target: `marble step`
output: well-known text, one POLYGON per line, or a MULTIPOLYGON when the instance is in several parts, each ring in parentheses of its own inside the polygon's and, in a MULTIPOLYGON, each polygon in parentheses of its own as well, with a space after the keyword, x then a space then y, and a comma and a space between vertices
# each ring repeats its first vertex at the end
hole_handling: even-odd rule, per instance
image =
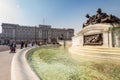
POLYGON ((103 58, 110 59, 108 58, 120 60, 120 54, 116 54, 102 53, 93 52, 91 51, 92 52, 86 51, 81 51, 73 49, 71 49, 69 50, 72 55, 76 54, 81 56, 94 57, 99 58, 103 58))
POLYGON ((103 56, 107 55, 108 57, 108 55, 112 56, 116 55, 114 56, 120 56, 120 50, 119 52, 117 51, 118 52, 114 51, 110 52, 108 51, 104 51, 104 52, 100 50, 89 50, 91 49, 87 50, 88 49, 84 50, 86 49, 80 49, 71 47, 69 50, 73 52, 73 51, 78 53, 83 54, 84 53, 85 54, 96 55, 94 54, 101 55, 105 55, 103 56))
POLYGON ((107 50, 98 50, 88 49, 84 49, 74 48, 75 50, 82 51, 87 51, 92 52, 103 53, 116 54, 120 54, 120 51, 115 51, 109 50, 111 51, 107 50))
POLYGON ((81 48, 85 48, 90 49, 88 48, 93 49, 98 49, 102 50, 100 49, 105 50, 112 50, 110 49, 115 50, 120 50, 120 48, 108 48, 104 47, 92 46, 90 47, 86 46, 84 47, 78 46, 75 47, 81 48))
POLYGON ((108 52, 112 53, 113 52, 120 53, 120 47, 119 49, 117 48, 102 48, 90 47, 70 47, 73 48, 80 50, 84 50, 95 51, 108 52))
POLYGON ((101 55, 103 56, 99 55, 95 54, 97 55, 93 54, 95 55, 88 54, 81 54, 74 51, 70 51, 72 52, 71 55, 74 59, 74 56, 77 56, 78 60, 80 58, 81 59, 82 58, 86 60, 86 59, 95 60, 93 59, 97 60, 96 59, 104 60, 108 60, 113 61, 111 60, 120 61, 120 57, 118 56, 109 56, 111 55, 107 56, 101 55))
POLYGON ((71 46, 74 47, 81 48, 85 48, 90 49, 88 48, 93 49, 101 49, 105 50, 103 49, 108 50, 112 50, 110 49, 116 50, 120 50, 120 48, 108 48, 104 47, 92 46, 83 46, 85 47, 79 46, 71 46))

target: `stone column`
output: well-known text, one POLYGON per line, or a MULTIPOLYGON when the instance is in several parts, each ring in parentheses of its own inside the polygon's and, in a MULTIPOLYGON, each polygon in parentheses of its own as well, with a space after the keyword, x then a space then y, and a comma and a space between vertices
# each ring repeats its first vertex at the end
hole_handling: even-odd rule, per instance
POLYGON ((48 42, 51 43, 51 29, 49 29, 48 32, 48 42))
POLYGON ((39 30, 39 38, 41 41, 42 37, 42 30, 39 30))
POLYGON ((12 30, 12 36, 14 40, 15 38, 15 29, 12 30))
POLYGON ((103 34, 103 47, 109 47, 109 35, 107 31, 104 31, 103 34))
POLYGON ((113 46, 113 44, 112 39, 113 41, 112 36, 112 32, 109 32, 109 40, 108 38, 109 42, 109 47, 112 48, 113 46))

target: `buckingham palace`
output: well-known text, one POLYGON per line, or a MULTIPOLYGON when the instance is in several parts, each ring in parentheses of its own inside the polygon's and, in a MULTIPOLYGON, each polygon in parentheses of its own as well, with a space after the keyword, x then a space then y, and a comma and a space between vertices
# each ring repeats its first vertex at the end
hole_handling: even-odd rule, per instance
POLYGON ((62 29, 58 28, 52 28, 51 25, 47 25, 31 26, 25 26, 17 24, 3 23, 2 24, 2 35, 1 33, 2 37, 1 38, 4 42, 7 41, 13 40, 17 42, 22 41, 27 41, 25 40, 34 41, 41 41, 46 40, 47 42, 51 42, 51 41, 56 39, 57 40, 61 38, 61 36, 66 40, 71 40, 71 39, 74 35, 74 29, 70 29, 60 28, 62 29))

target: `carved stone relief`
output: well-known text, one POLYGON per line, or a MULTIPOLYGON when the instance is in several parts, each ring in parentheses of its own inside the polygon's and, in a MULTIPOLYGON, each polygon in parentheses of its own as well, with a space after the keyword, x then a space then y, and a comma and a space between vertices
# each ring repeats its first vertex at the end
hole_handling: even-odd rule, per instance
POLYGON ((85 35, 84 38, 84 45, 102 45, 103 43, 103 34, 94 34, 92 35, 85 35))

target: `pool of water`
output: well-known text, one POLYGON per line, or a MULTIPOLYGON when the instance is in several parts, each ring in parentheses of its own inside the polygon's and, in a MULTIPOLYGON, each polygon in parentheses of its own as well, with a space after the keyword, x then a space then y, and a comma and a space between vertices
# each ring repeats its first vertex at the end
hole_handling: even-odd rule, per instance
POLYGON ((66 48, 58 47, 54 46, 56 47, 50 46, 52 47, 46 47, 33 49, 28 52, 30 53, 27 59, 31 67, 35 72, 40 79, 43 80, 120 80, 120 66, 115 64, 106 62, 102 62, 100 63, 81 60, 81 62, 79 62, 73 59, 66 48))

